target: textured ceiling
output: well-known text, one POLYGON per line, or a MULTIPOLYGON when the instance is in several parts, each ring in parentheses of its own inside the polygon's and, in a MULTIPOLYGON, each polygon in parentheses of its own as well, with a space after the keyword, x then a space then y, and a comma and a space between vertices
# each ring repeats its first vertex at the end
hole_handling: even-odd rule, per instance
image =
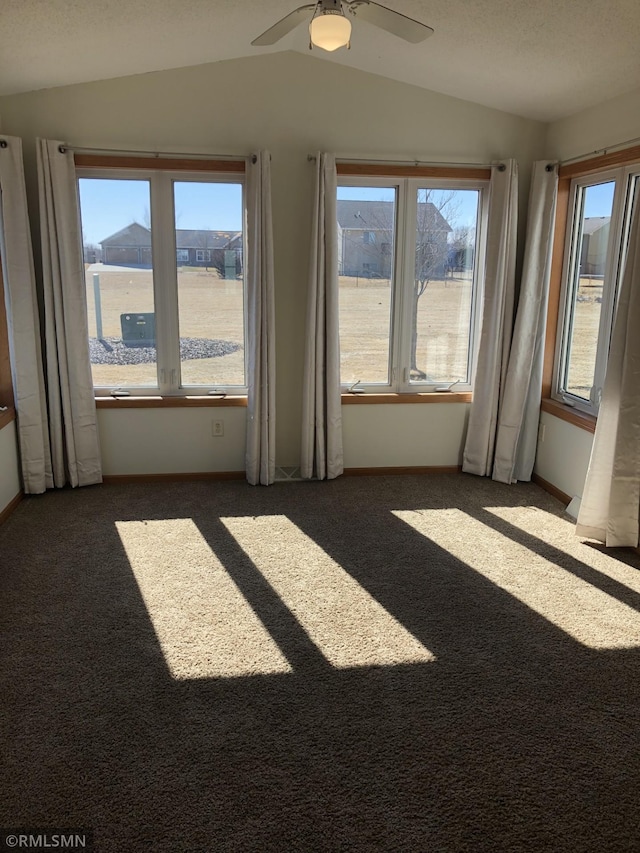
MULTIPOLYGON (((557 119, 640 86, 640 2, 636 0, 534 0, 387 0, 386 5, 435 28, 435 35, 419 45, 410 45, 359 20, 354 21, 351 49, 329 54, 314 49, 314 56, 542 121, 557 119)), ((282 50, 308 51, 308 32, 304 23, 272 48, 251 48, 250 41, 304 0, 138 0, 3 0, 0 15, 0 95, 224 60, 282 50)))

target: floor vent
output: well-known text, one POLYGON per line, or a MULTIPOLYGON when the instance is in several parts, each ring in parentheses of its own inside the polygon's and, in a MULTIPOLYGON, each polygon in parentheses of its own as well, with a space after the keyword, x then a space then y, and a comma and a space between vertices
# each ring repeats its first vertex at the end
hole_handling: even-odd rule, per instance
POLYGON ((276 467, 275 476, 275 482, 301 481, 302 479, 299 466, 293 467, 276 467))

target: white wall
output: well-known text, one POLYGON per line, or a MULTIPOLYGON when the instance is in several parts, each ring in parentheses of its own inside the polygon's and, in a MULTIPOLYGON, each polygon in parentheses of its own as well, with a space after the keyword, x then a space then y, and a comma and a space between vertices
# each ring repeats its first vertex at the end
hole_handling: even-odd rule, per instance
POLYGON ((540 422, 541 426, 534 472, 570 497, 582 496, 593 440, 593 433, 577 427, 546 412, 542 412, 540 422))
POLYGON ((237 407, 223 408, 129 409, 118 410, 98 409, 98 423, 104 475, 149 474, 244 471, 246 409, 237 407), (224 437, 212 437, 212 423, 214 419, 224 421, 224 437))
POLYGON ((567 159, 598 151, 604 148, 636 139, 640 136, 640 89, 636 89, 628 93, 552 123, 548 126, 547 137, 547 155, 554 158, 567 159))
MULTIPOLYGON (((640 137, 640 88, 626 94, 550 124, 547 133, 547 156, 560 159, 568 159, 593 152, 640 137)), ((546 425, 544 443, 539 441, 535 469, 536 473, 570 496, 582 496, 593 438, 593 434, 546 413, 541 414, 541 423, 546 425)))
POLYGON ((462 465, 463 441, 470 407, 469 403, 443 404, 346 405, 342 407, 344 439, 345 443, 344 462, 346 468, 376 467, 381 465, 393 467, 414 466, 436 467, 462 465))
POLYGON ((0 432, 0 513, 4 510, 8 505, 21 491, 15 422, 9 422, 0 432))
MULTIPOLYGON (((301 391, 313 169, 306 155, 321 149, 350 157, 484 162, 514 156, 520 163, 522 219, 526 211, 531 162, 543 155, 546 128, 543 124, 296 53, 286 52, 0 98, 2 131, 23 137, 29 178, 30 200, 35 201, 33 170, 35 136, 61 139, 78 146, 242 153, 266 147, 272 152, 276 293, 277 351, 277 465, 290 466, 299 464, 301 391)), ((162 409, 153 414, 154 434, 160 437, 155 452, 143 433, 124 433, 119 415, 101 416, 101 432, 107 467, 121 468, 143 458, 145 467, 160 471, 166 465, 163 430, 172 431, 174 414, 162 409)), ((358 459, 364 436, 370 436, 378 451, 370 464, 393 465, 395 443, 378 440, 392 422, 399 430, 411 407, 392 406, 389 411, 369 407, 368 417, 346 433, 346 458, 358 459)), ((432 437, 435 447, 460 444, 464 426, 454 406, 414 405, 411 416, 418 419, 421 434, 432 437)), ((184 464, 194 464, 186 433, 171 449, 184 464)), ((419 445, 404 464, 422 464, 419 445)), ((199 471, 219 462, 204 454, 199 471)), ((209 415, 188 416, 206 425, 209 415)), ((448 452, 432 464, 447 464, 448 452)), ((347 415, 349 424, 362 415, 347 415)))

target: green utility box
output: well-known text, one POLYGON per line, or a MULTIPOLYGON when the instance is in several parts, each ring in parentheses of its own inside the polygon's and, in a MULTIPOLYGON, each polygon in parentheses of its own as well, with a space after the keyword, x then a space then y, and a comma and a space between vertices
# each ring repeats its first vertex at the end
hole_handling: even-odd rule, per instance
POLYGON ((123 344, 130 347, 156 347, 155 321, 155 317, 154 313, 126 313, 120 315, 122 338, 123 344))

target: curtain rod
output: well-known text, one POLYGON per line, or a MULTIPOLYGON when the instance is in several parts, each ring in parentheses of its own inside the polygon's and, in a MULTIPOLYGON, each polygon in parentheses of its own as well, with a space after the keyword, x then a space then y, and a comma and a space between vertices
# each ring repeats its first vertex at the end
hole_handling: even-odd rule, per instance
POLYGON ((640 142, 640 137, 636 137, 631 139, 605 147, 604 148, 592 151, 564 160, 559 161, 559 165, 562 166, 595 156, 603 155, 613 150, 620 149, 631 146, 632 144, 640 142))
POLYGON ((76 153, 99 154, 122 156, 138 156, 163 159, 161 158, 212 159, 225 159, 234 160, 252 158, 255 163, 257 158, 255 154, 212 154, 180 152, 165 152, 100 148, 78 147, 65 144, 61 144, 58 149, 60 153, 72 152, 76 153))
MULTIPOLYGON (((432 162, 416 160, 396 160, 355 158, 336 158, 336 163, 347 164, 365 163, 373 165, 383 164, 405 166, 428 167, 438 167, 479 168, 490 169, 493 164, 477 163, 453 162, 446 162, 440 161, 436 162, 432 162)), ((313 154, 309 154, 307 158, 309 162, 315 161, 317 155, 313 154)))

